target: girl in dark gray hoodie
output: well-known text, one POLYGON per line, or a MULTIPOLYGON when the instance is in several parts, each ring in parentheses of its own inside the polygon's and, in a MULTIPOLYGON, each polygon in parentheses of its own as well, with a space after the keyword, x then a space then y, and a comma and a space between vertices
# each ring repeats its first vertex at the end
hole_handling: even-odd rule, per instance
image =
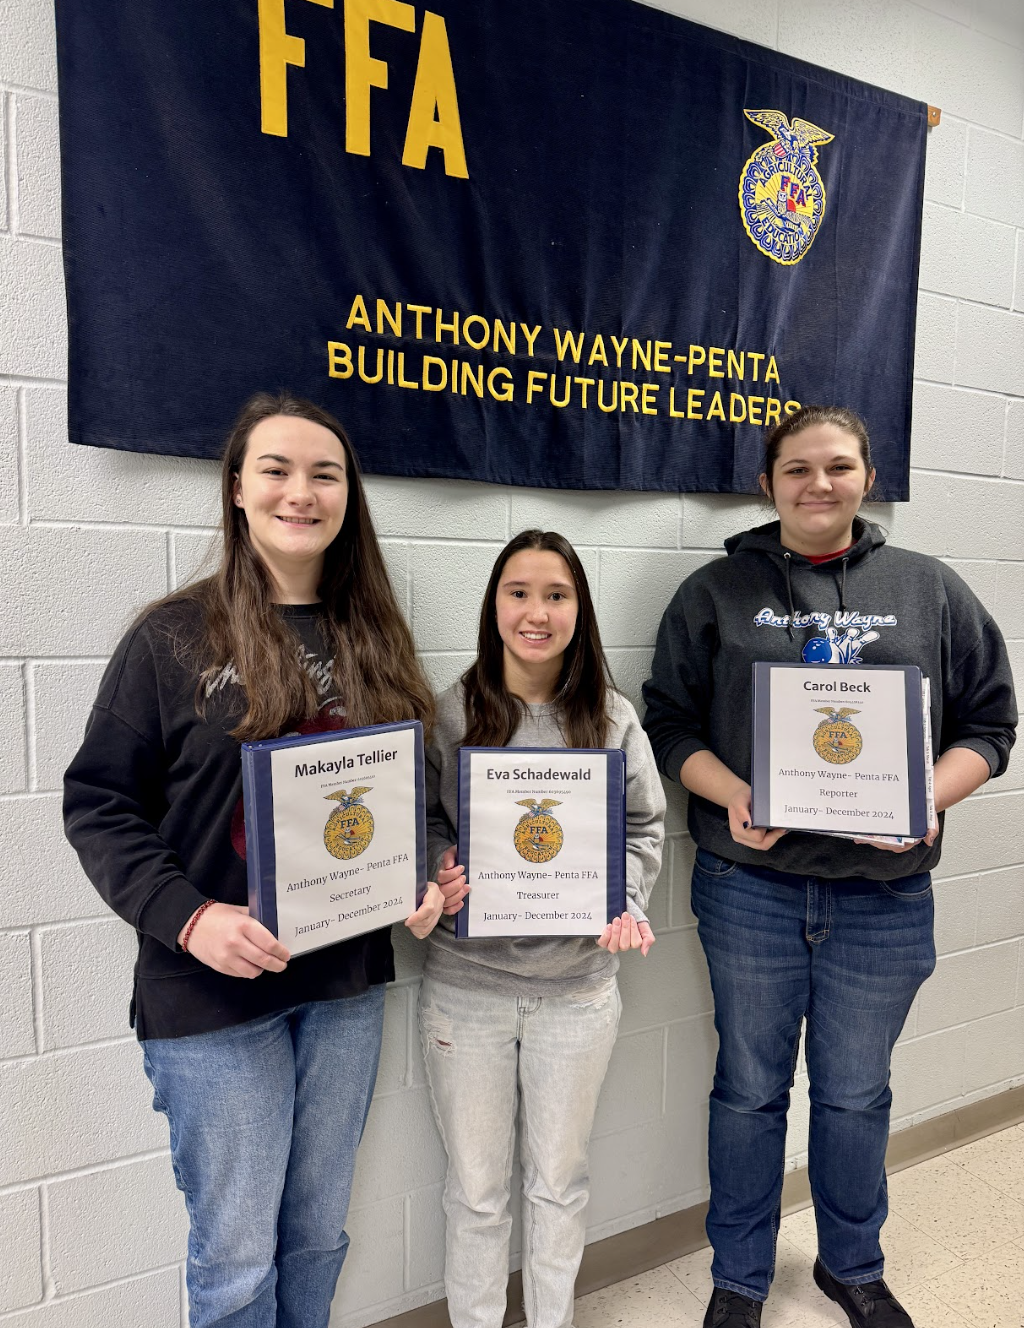
POLYGON ((683 582, 663 616, 646 696, 646 726, 660 769, 689 789, 688 826, 697 846, 691 894, 713 986, 720 1046, 710 1107, 710 1234, 714 1290, 704 1323, 719 1328, 756 1326, 771 1282, 780 1209, 789 1093, 804 1019, 811 1105, 808 1167, 818 1226, 817 1285, 846 1312, 854 1328, 912 1328, 911 1320, 884 1283, 879 1231, 887 1213, 884 1157, 889 1125, 891 1052, 918 989, 935 963, 930 870, 939 859, 943 811, 1006 769, 1017 713, 1006 649, 996 624, 961 578, 935 558, 887 546, 883 531, 857 514, 874 478, 867 432, 858 416, 839 408, 806 407, 779 424, 769 439, 761 483, 780 519, 726 541, 727 556, 703 567, 683 582), (930 681, 937 826, 921 841, 896 848, 752 825, 750 801, 750 692, 753 661, 915 663, 930 681))

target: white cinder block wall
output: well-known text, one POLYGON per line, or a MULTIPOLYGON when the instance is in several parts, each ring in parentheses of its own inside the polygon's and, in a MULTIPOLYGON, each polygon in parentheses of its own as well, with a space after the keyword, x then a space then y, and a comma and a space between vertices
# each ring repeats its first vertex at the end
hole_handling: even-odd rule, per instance
MULTIPOLYGON (((135 608, 190 575, 205 556, 215 515, 215 466, 72 447, 65 441, 65 332, 59 237, 57 116, 53 21, 49 0, 6 0, 0 23, 0 554, 4 591, 0 653, 0 1313, 14 1328, 174 1328, 186 1322, 181 1272, 186 1227, 166 1155, 166 1125, 151 1111, 137 1047, 125 1023, 134 938, 99 902, 61 836, 58 789, 106 657, 135 608)), ((665 7, 777 49, 942 106, 942 125, 929 136, 913 449, 913 501, 878 513, 898 543, 950 559, 1000 621, 1024 685, 1024 24, 1015 0, 677 0, 665 7)), ((659 614, 679 580, 761 511, 745 499, 534 492, 441 482, 371 479, 369 489, 396 582, 437 683, 447 684, 468 658, 478 600, 494 554, 508 536, 529 524, 559 528, 583 548, 616 678, 634 700, 649 660, 659 614)), ((897 1129, 1024 1082, 1024 756, 1017 757, 1008 775, 951 816, 937 891, 940 967, 919 998, 895 1060, 895 1118, 897 1129)), ((659 942, 649 961, 624 965, 622 1031, 600 1109, 593 1149, 592 1238, 625 1229, 699 1201, 706 1193, 703 1134, 714 1047, 707 979, 686 900, 691 852, 678 790, 672 790, 667 865, 653 905, 659 942)), ((442 1294, 441 1149, 429 1114, 413 1018, 420 952, 399 936, 399 980, 390 996, 382 1071, 360 1162, 351 1226, 353 1249, 335 1307, 338 1328, 355 1328, 442 1294)), ((803 1160, 806 1095, 797 1093, 790 1163, 803 1160)))

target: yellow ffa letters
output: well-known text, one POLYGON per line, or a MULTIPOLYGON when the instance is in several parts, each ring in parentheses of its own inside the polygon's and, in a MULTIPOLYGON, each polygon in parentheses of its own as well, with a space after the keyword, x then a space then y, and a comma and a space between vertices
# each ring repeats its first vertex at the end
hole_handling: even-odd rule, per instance
MULTIPOLYGON (((424 169, 430 147, 441 149, 446 175, 469 178, 458 106, 455 80, 444 17, 430 11, 424 11, 418 57, 402 157, 402 165, 424 169)), ((414 34, 416 26, 416 8, 403 0, 344 0, 344 22, 346 118, 345 150, 354 155, 370 156, 370 89, 388 89, 388 63, 370 55, 370 23, 380 23, 414 34)), ((305 40, 285 31, 285 0, 258 0, 261 108, 261 132, 283 137, 288 135, 287 66, 305 67, 305 40)), ((333 9, 336 0, 307 0, 321 7, 333 9)))

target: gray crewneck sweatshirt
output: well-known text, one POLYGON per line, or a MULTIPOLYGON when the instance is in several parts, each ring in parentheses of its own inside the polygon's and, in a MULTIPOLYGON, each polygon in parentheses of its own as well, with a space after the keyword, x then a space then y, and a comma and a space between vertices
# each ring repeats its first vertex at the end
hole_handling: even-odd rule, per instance
MULTIPOLYGON (((428 939, 425 970, 428 975, 456 986, 517 995, 564 994, 593 988, 617 972, 618 957, 597 946, 593 937, 521 937, 455 940, 453 918, 444 915, 428 939)), ((651 748, 633 707, 621 694, 614 692, 609 695, 610 725, 607 746, 623 748, 626 758, 627 849, 626 853, 627 907, 635 919, 646 920, 644 909, 660 869, 664 831, 665 799, 651 748)), ((433 880, 443 851, 456 842, 458 794, 457 755, 466 729, 462 683, 456 683, 439 698, 437 724, 426 760, 428 863, 433 880)), ((553 703, 528 705, 509 746, 543 748, 565 745, 553 703)))

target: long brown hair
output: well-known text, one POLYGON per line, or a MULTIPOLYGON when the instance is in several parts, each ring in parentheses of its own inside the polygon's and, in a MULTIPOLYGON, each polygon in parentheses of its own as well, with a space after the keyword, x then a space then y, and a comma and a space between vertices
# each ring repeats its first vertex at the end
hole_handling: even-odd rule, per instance
POLYGON ((260 392, 245 404, 225 444, 221 479, 223 551, 216 573, 167 597, 159 603, 194 602, 202 609, 202 635, 184 645, 200 669, 196 694, 197 710, 204 713, 207 688, 229 664, 236 670, 248 706, 231 735, 243 742, 275 736, 289 725, 314 719, 322 702, 312 678, 301 665, 299 637, 273 605, 271 575, 251 542, 246 514, 234 501, 235 487, 252 430, 260 421, 275 416, 299 417, 325 427, 338 438, 346 457, 348 497, 342 528, 326 550, 318 593, 324 607, 322 629, 326 651, 333 652, 333 681, 345 707, 349 727, 419 718, 429 731, 434 715, 433 693, 416 658, 411 634, 397 603, 373 526, 355 452, 340 422, 318 406, 291 395, 260 392))
POLYGON ((462 676, 467 729, 462 744, 470 746, 506 746, 524 716, 525 702, 507 690, 504 677, 504 645, 498 630, 496 611, 497 590, 505 566, 512 556, 524 550, 552 551, 562 557, 571 574, 579 607, 574 635, 565 652, 554 701, 561 731, 568 747, 599 748, 605 745, 609 725, 608 702, 614 687, 601 644, 597 620, 584 568, 571 544, 560 533, 530 529, 515 536, 498 555, 487 585, 480 613, 477 659, 462 676))

